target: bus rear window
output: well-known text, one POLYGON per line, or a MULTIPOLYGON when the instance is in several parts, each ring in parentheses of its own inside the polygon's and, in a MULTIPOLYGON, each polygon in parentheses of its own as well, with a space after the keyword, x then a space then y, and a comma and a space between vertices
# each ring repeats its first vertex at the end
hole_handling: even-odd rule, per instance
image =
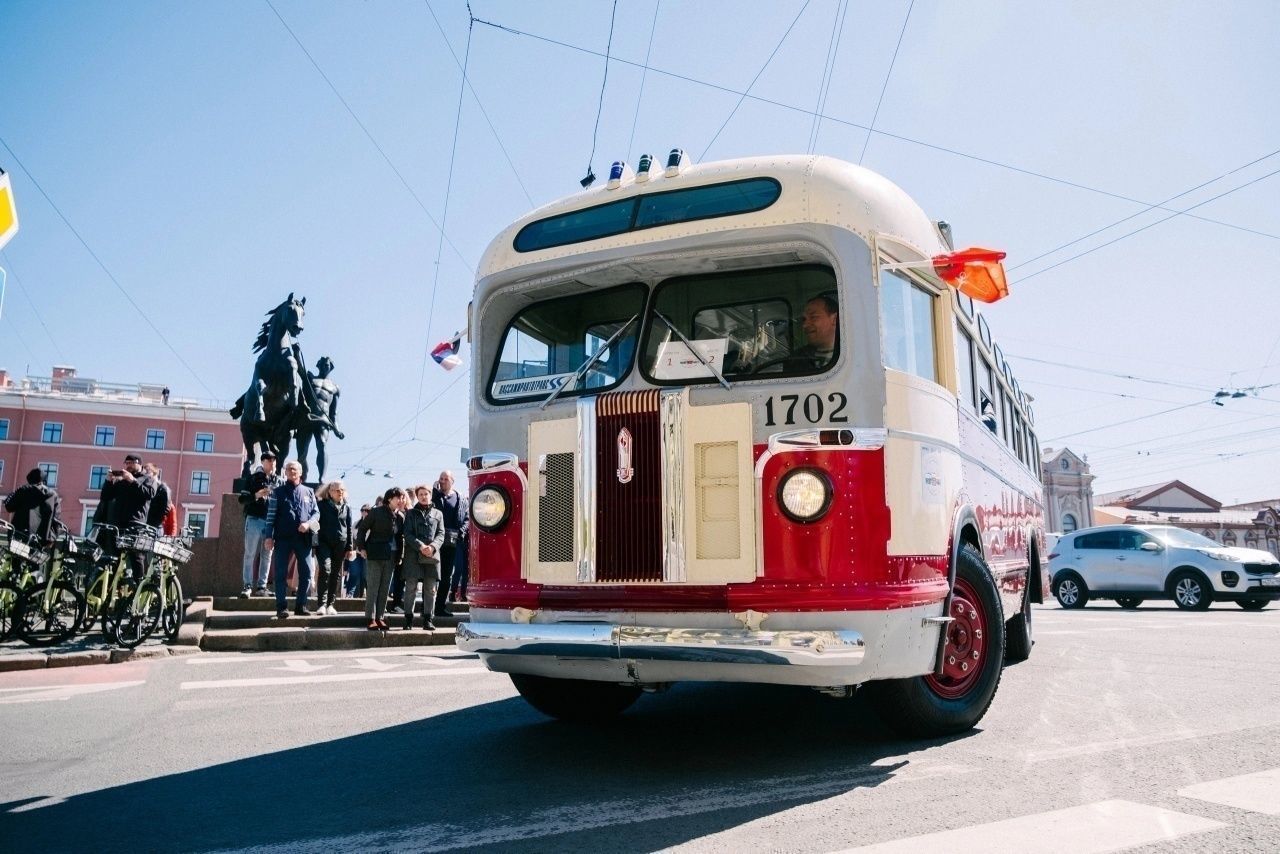
POLYGON ((538 220, 523 227, 513 240, 516 252, 528 252, 613 236, 630 231, 671 224, 753 212, 769 207, 780 197, 781 184, 773 178, 756 178, 739 181, 646 194, 538 220))

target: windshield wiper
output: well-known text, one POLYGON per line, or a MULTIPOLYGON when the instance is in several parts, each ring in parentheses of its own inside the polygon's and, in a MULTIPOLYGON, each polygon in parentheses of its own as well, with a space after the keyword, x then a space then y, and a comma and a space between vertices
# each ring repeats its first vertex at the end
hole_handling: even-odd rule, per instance
POLYGON ((550 395, 541 403, 540 409, 544 409, 558 398, 562 391, 570 387, 570 381, 575 388, 578 382, 602 356, 622 335, 640 315, 636 313, 629 318, 605 343, 583 362, 574 373, 571 380, 554 389, 550 395))
POLYGON ((655 308, 652 313, 665 324, 688 348, 699 361, 712 372, 715 377, 725 389, 730 389, 732 385, 715 365, 695 348, 690 340, 668 319, 655 308))

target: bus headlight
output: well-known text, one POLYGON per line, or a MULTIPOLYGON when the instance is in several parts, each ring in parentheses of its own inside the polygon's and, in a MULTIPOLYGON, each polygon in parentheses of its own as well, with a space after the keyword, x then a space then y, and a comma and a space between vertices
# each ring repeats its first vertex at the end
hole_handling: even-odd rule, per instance
POLYGON ((778 488, 778 501, 785 515, 793 521, 803 523, 810 523, 818 520, 828 511, 833 497, 831 486, 825 475, 818 470, 801 468, 792 471, 783 477, 778 488))
POLYGON ((510 506, 506 493, 500 487, 490 485, 479 489, 471 498, 470 507, 472 519, 478 527, 487 532, 491 532, 498 529, 507 521, 510 506))

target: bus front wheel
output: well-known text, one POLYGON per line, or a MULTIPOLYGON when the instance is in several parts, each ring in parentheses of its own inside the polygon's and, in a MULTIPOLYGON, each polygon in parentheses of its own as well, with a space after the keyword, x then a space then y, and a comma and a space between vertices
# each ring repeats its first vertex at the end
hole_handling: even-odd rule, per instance
POLYGON ((539 712, 555 719, 574 722, 597 722, 616 717, 632 705, 643 691, 637 686, 615 684, 617 683, 555 678, 523 674, 511 674, 511 679, 520 695, 539 712))
POLYGON ((1005 625, 999 592, 989 569, 976 549, 966 543, 959 554, 951 604, 941 672, 905 679, 870 682, 866 687, 875 708, 886 723, 901 734, 910 737, 935 737, 955 734, 971 729, 983 716, 993 700, 1000 680, 1005 652, 1005 625))

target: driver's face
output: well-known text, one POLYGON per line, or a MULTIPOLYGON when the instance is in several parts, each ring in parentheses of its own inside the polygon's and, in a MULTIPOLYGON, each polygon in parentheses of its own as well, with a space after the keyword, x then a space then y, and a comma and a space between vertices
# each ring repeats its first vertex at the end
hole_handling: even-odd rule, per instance
POLYGON ((834 349, 838 322, 838 312, 827 312, 825 303, 820 300, 815 300, 806 304, 802 322, 802 327, 808 344, 818 349, 825 350, 834 349))

